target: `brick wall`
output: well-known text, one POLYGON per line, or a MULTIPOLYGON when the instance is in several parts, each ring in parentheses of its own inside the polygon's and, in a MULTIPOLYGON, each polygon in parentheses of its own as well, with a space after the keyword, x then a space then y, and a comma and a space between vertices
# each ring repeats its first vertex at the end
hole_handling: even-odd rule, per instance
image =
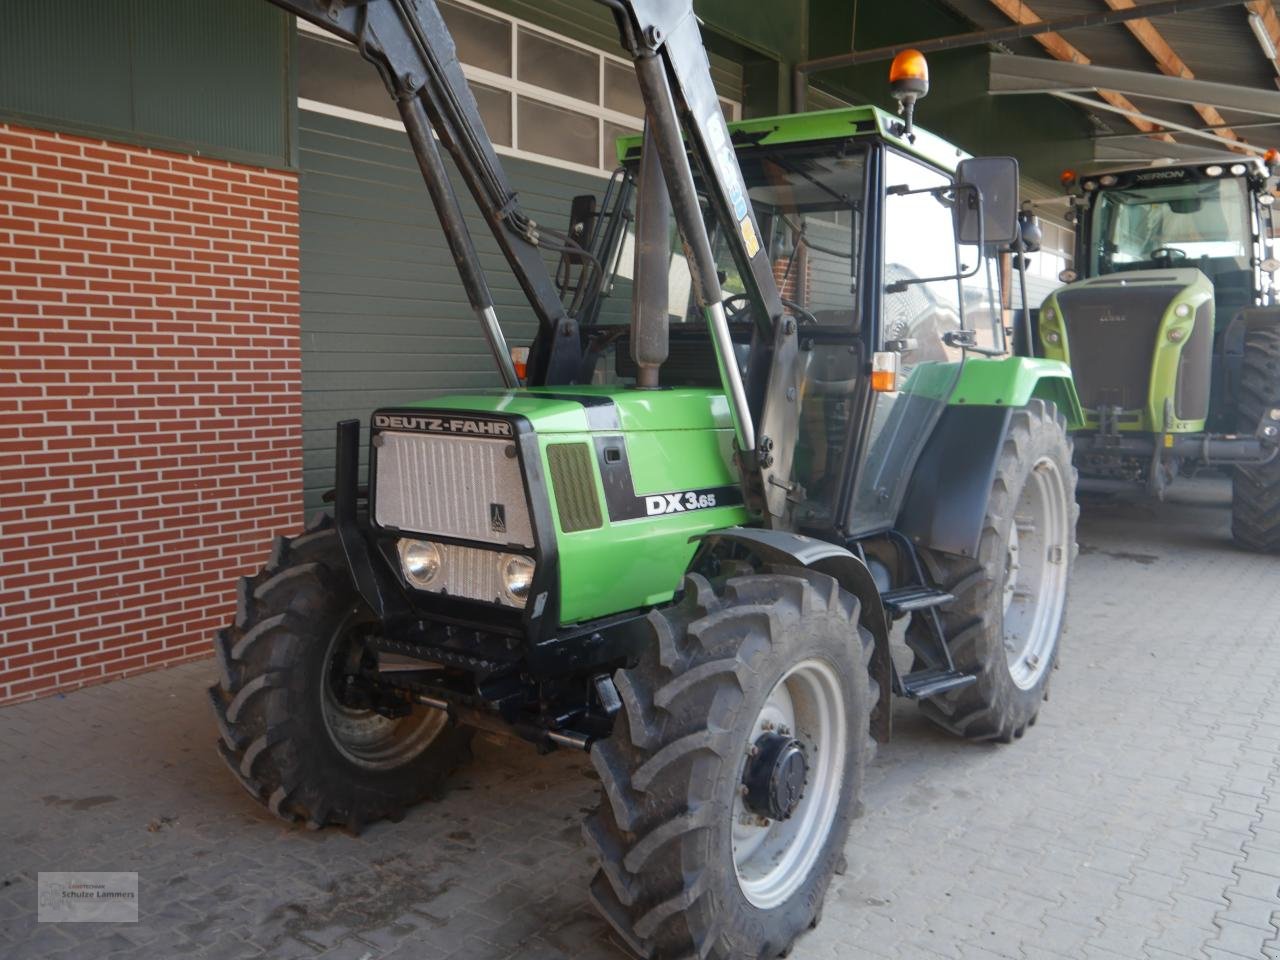
POLYGON ((294 175, 0 124, 0 703, 43 695, 207 654, 210 633, 233 614, 235 578, 264 561, 273 531, 296 529, 300 523, 301 457, 297 186, 294 175))

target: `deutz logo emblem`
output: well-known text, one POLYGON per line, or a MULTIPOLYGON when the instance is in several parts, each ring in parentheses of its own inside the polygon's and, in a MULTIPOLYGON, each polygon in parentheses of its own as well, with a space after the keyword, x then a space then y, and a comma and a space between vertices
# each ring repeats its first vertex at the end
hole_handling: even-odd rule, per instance
POLYGON ((1100 316, 1099 321, 1101 323, 1118 323, 1126 321, 1126 316, 1115 314, 1108 310, 1100 316))
POLYGON ((491 531, 497 533, 506 533, 507 529, 505 515, 505 508, 503 504, 499 503, 491 503, 489 506, 491 531))
POLYGON ((374 425, 381 429, 409 430, 425 432, 463 434, 490 437, 510 437, 512 432, 510 422, 475 418, 451 418, 421 415, 389 415, 380 413, 374 415, 374 425))

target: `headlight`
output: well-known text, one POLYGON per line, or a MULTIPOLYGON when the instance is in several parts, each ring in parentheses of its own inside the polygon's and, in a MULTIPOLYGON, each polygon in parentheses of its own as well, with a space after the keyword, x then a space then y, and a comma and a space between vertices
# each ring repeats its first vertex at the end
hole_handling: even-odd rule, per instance
POLYGON ((1243 176, 1247 169, 1244 164, 1233 164, 1230 168, 1230 173, 1235 176, 1243 176))
POLYGON ((1113 175, 1104 175, 1099 178, 1099 184, 1104 187, 1110 187, 1115 185, 1118 179, 1113 175))
POLYGON ((1223 172, 1223 167, 1215 164, 1204 168, 1204 173, 1211 177, 1219 177, 1223 172))
POLYGON ((443 564, 443 555, 439 547, 432 542, 412 539, 399 539, 397 546, 403 572, 406 578, 413 586, 425 589, 435 580, 443 564))
POLYGON ((1055 331, 1048 331, 1045 336, 1046 341, 1052 344, 1056 345, 1060 342, 1061 336, 1055 331))
POLYGON ((523 606, 527 600, 535 569, 535 562, 528 557, 517 555, 505 555, 500 557, 502 585, 507 597, 517 605, 523 606))
POLYGON ((1174 310, 1175 315, 1179 318, 1186 318, 1191 316, 1192 310, 1190 304, 1184 303, 1179 303, 1174 310))

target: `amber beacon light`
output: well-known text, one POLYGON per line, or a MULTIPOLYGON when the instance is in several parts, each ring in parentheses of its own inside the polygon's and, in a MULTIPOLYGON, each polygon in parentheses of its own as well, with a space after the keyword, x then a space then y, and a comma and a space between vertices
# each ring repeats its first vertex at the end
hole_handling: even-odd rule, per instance
POLYGON ((914 109, 916 102, 927 95, 929 91, 928 63, 920 51, 913 49, 907 49, 898 53, 893 59, 889 74, 891 95, 899 102, 899 112, 904 115, 907 135, 912 133, 914 109))

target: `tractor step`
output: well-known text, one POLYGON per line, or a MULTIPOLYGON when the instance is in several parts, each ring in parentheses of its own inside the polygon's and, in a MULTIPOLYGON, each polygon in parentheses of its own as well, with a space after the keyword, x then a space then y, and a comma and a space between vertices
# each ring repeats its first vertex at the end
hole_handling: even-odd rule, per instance
POLYGON ((938 589, 925 586, 913 585, 898 588, 882 593, 881 598, 884 606, 895 619, 915 611, 941 606, 955 599, 953 594, 938 589))
POLYGON ((925 699, 952 690, 968 686, 976 682, 976 675, 943 669, 924 669, 902 676, 899 681, 902 695, 912 699, 925 699))

